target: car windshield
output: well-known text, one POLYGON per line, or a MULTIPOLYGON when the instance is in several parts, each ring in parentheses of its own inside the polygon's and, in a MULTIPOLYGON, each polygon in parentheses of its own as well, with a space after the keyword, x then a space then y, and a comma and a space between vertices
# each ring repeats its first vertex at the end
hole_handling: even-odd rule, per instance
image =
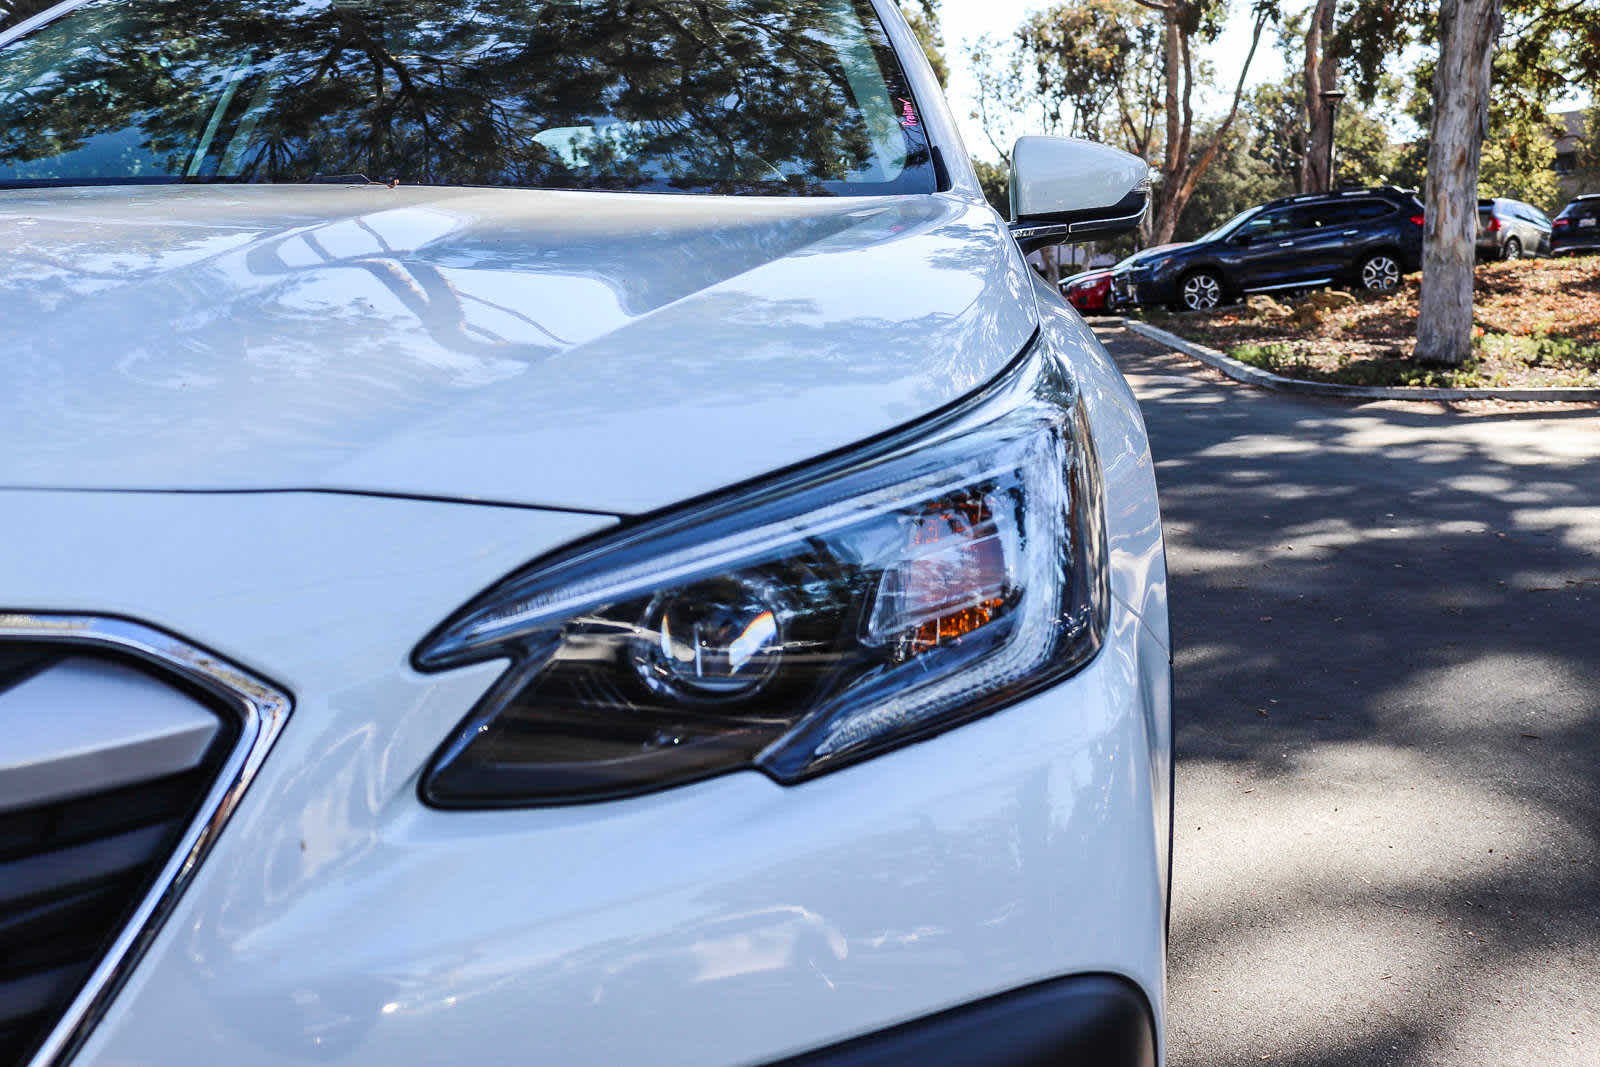
POLYGON ((1235 229, 1242 225, 1261 211, 1262 207, 1253 207, 1242 212, 1220 226, 1198 238, 1196 243, 1210 242, 1224 239, 1235 229))
POLYGON ((92 0, 0 49, 0 186, 165 182, 297 182, 332 179, 428 184, 782 195, 834 195, 934 191, 932 157, 915 102, 868 0, 92 0))

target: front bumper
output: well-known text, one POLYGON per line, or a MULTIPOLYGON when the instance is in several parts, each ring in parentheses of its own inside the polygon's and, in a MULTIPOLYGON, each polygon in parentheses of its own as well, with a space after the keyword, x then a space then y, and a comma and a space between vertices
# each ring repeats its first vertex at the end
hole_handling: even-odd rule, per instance
POLYGON ((1062 975, 1117 974, 1146 996, 1159 1033, 1164 972, 1167 652, 1119 599, 1102 653, 1070 681, 992 717, 794 788, 746 772, 628 801, 532 811, 438 812, 417 801, 417 779, 430 754, 498 673, 497 663, 421 677, 407 663, 416 640, 463 599, 533 555, 608 524, 602 517, 325 494, 4 493, 0 505, 13 520, 0 582, 8 606, 125 615, 171 630, 255 670, 293 695, 292 716, 222 836, 73 1063, 233 1064, 278 1067, 332 1059, 397 1066, 532 1059, 538 1062, 692 1064, 771 1062, 1062 975))
POLYGON ((1106 313, 1116 306, 1114 295, 1108 290, 1099 292, 1081 293, 1069 292, 1065 294, 1068 303, 1081 313, 1106 313))
POLYGON ((1137 307, 1141 302, 1139 289, 1130 271, 1123 270, 1113 275, 1111 287, 1111 294, 1118 306, 1129 307, 1137 307))
POLYGON ((1114 281, 1114 292, 1118 295, 1119 303, 1128 306, 1160 306, 1168 304, 1177 297, 1172 279, 1147 270, 1131 270, 1115 276, 1121 281, 1114 281))
POLYGON ((1156 1047, 1151 1011, 1136 987, 1123 980, 1107 975, 1087 975, 1038 984, 787 1061, 776 1067, 894 1067, 936 1063, 944 1067, 1045 1067, 1057 1064, 1083 1064, 1098 1067, 1155 1067, 1156 1047))

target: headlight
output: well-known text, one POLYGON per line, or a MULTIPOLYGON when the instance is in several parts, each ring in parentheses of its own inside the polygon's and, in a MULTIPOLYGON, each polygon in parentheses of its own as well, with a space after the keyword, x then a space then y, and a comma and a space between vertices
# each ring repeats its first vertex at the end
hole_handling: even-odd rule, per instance
POLYGON ((619 797, 751 766, 789 784, 994 711, 1077 670, 1097 651, 1104 633, 1107 600, 1100 474, 1080 401, 1070 378, 1052 359, 1033 351, 983 393, 932 420, 844 456, 589 541, 532 564, 471 602, 418 646, 414 664, 427 672, 500 657, 511 665, 431 763, 422 788, 428 802, 451 807, 534 805, 619 797))

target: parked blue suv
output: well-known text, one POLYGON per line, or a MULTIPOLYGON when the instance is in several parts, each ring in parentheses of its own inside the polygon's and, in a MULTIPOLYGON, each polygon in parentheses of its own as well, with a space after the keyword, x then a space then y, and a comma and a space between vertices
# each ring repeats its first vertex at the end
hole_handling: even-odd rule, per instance
POLYGON ((1404 274, 1420 269, 1424 209, 1413 194, 1392 186, 1281 198, 1246 211, 1192 243, 1157 247, 1135 256, 1113 276, 1113 290, 1119 303, 1168 305, 1176 310, 1207 310, 1251 292, 1300 289, 1343 283, 1377 291, 1393 289, 1404 274))

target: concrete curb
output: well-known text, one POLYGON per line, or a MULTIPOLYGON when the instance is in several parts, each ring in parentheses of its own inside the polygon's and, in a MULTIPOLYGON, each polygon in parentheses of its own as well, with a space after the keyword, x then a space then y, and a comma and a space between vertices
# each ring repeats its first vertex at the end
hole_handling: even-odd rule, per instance
POLYGON ((1207 364, 1234 380, 1263 388, 1296 394, 1369 400, 1456 400, 1495 399, 1519 401, 1600 401, 1600 388, 1577 387, 1527 388, 1468 388, 1356 386, 1291 379, 1239 362, 1219 351, 1184 339, 1147 323, 1128 319, 1123 322, 1127 329, 1207 364))

